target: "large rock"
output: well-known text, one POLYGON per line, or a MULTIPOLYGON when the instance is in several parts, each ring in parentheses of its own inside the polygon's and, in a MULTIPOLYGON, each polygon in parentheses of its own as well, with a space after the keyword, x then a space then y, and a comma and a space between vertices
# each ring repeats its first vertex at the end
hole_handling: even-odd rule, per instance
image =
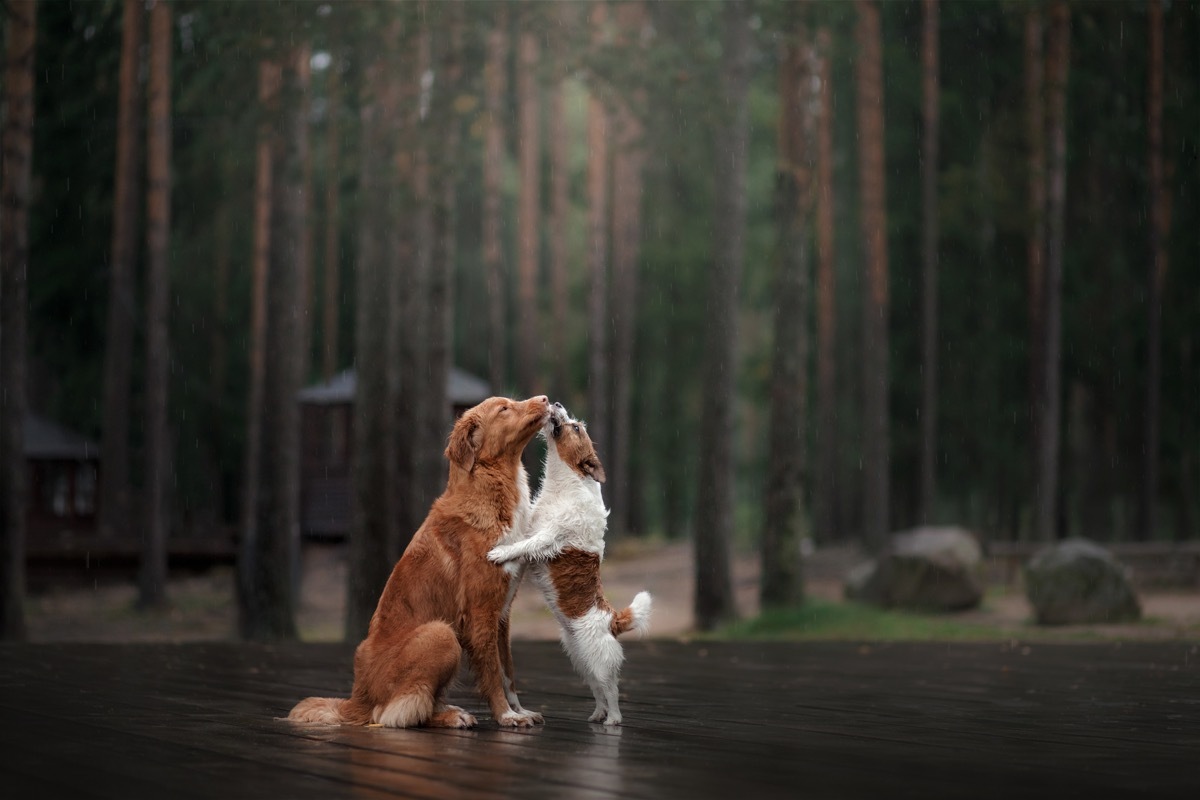
POLYGON ((954 611, 977 607, 983 598, 982 553, 978 541, 969 531, 955 527, 925 527, 893 536, 887 550, 878 559, 861 564, 850 571, 845 580, 845 596, 849 599, 883 607, 927 611, 954 611))
POLYGON ((1129 570, 1108 551, 1099 545, 1086 539, 1070 539, 1049 547, 1037 553, 1025 568, 1025 580, 1027 597, 1034 608, 1037 622, 1046 625, 1119 622, 1140 619, 1141 613, 1140 604, 1129 580, 1129 570))

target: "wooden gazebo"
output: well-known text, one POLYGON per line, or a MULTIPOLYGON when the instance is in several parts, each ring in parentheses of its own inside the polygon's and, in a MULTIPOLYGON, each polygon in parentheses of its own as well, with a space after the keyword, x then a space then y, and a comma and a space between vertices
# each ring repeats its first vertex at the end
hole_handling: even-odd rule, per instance
POLYGON ((28 469, 29 483, 27 514, 28 535, 35 544, 48 537, 66 534, 94 534, 96 529, 100 451, 98 444, 79 433, 42 416, 31 413, 26 416, 24 424, 24 453, 28 469))
MULTIPOLYGON (((327 381, 307 387, 298 396, 301 407, 301 529, 306 537, 339 538, 348 534, 350 526, 351 467, 353 454, 352 409, 357 386, 355 369, 347 369, 327 381)), ((458 368, 451 368, 447 378, 447 397, 455 417, 490 396, 491 390, 487 382, 458 368)))

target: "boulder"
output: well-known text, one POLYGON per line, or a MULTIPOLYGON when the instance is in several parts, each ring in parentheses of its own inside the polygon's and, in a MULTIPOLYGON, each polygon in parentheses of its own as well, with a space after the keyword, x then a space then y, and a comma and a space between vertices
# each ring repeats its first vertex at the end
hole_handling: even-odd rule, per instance
POLYGON ((968 531, 955 527, 923 527, 893 536, 886 551, 878 559, 858 565, 847 574, 844 585, 846 598, 882 607, 926 611, 955 611, 977 607, 983 598, 982 553, 978 540, 968 531))
POLYGON ((1141 615, 1140 604, 1130 582, 1128 569, 1103 547, 1086 539, 1070 539, 1048 547, 1035 554, 1025 568, 1025 581, 1027 597, 1034 608, 1037 622, 1046 625, 1119 622, 1137 620, 1141 615))

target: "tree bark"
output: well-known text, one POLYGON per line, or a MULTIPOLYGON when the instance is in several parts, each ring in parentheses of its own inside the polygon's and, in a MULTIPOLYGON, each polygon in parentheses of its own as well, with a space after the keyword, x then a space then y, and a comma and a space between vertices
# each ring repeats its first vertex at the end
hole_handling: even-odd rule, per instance
MULTIPOLYGON (((387 163, 387 63, 380 58, 366 68, 364 94, 360 111, 361 129, 359 193, 365 210, 359 217, 356 272, 355 337, 356 394, 354 400, 353 436, 354 440, 352 528, 349 541, 346 640, 359 640, 367 633, 368 625, 393 564, 389 543, 389 498, 398 488, 389 481, 391 453, 387 444, 390 438, 387 371, 389 327, 388 310, 389 287, 383 247, 388 182, 379 165, 387 163)), ((416 491, 410 486, 405 494, 415 497, 416 491)))
POLYGON ((1034 531, 1041 541, 1056 539, 1058 528, 1058 480, 1060 453, 1061 373, 1061 300, 1065 228, 1066 186, 1066 94, 1069 70, 1070 32, 1070 10, 1065 0, 1059 0, 1052 5, 1046 57, 1047 93, 1047 126, 1049 143, 1048 230, 1043 310, 1044 338, 1036 465, 1034 531))
POLYGON ((257 511, 259 494, 267 331, 267 291, 271 254, 271 224, 273 200, 274 164, 276 145, 272 127, 273 117, 278 108, 281 77, 280 65, 270 59, 262 59, 258 72, 258 95, 260 119, 257 132, 253 222, 254 234, 252 264, 248 394, 246 417, 246 435, 241 518, 242 538, 240 546, 238 570, 239 627, 242 637, 256 636, 263 613, 258 586, 260 572, 257 511))
POLYGON ((837 517, 838 482, 836 353, 837 327, 833 174, 832 36, 829 27, 823 26, 817 30, 820 76, 820 93, 817 132, 816 238, 817 242, 816 299, 817 330, 816 377, 817 424, 815 434, 817 462, 813 508, 813 532, 818 541, 835 541, 839 536, 837 517))
POLYGON ((1146 542, 1154 538, 1158 525, 1158 499, 1160 468, 1160 406, 1162 375, 1161 331, 1162 327, 1162 298, 1167 266, 1166 240, 1168 232, 1167 205, 1168 199, 1164 178, 1163 155, 1163 8, 1161 0, 1150 0, 1148 7, 1148 51, 1147 106, 1148 158, 1149 256, 1147 307, 1147 340, 1145 402, 1143 417, 1142 480, 1139 502, 1138 538, 1146 542))
MULTIPOLYGON (((613 337, 611 361, 612 381, 612 421, 611 457, 608 473, 612 513, 609 518, 609 536, 616 540, 631 531, 631 494, 633 486, 630 471, 633 403, 632 388, 638 303, 643 181, 645 154, 643 125, 637 115, 641 112, 624 99, 615 110, 616 143, 612 170, 612 247, 613 337)), ((620 45, 628 63, 640 64, 639 39, 646 9, 639 0, 617 6, 616 17, 620 45)), ((634 103, 644 101, 644 92, 635 92, 634 103)))
POLYGON ((508 52, 508 13, 506 4, 500 3, 494 5, 495 18, 487 39, 487 60, 484 76, 486 122, 483 169, 483 210, 482 255, 488 291, 488 351, 489 375, 492 391, 498 393, 503 391, 508 382, 506 350, 507 330, 506 318, 507 296, 502 241, 503 207, 502 186, 505 152, 504 109, 508 52))
POLYGON ((24 424, 27 411, 26 389, 29 245, 28 226, 35 102, 36 0, 13 0, 7 4, 5 63, 3 84, 6 112, 0 137, 0 339, 0 419, 0 639, 21 641, 27 634, 24 611, 27 493, 27 471, 24 450, 24 424))
POLYGON ((889 513, 889 421, 888 410, 889 364, 888 321, 889 305, 882 70, 882 38, 879 6, 870 0, 860 0, 857 4, 858 15, 856 36, 859 52, 857 67, 857 106, 859 134, 860 193, 862 236, 864 242, 863 353, 863 419, 864 538, 870 550, 879 551, 884 547, 890 530, 889 513))
MULTIPOLYGON (((381 159, 395 164, 395 170, 388 171, 387 195, 391 197, 390 220, 375 215, 372 223, 388 230, 377 234, 387 241, 385 263, 391 261, 385 277, 390 304, 386 312, 387 336, 387 404, 393 411, 386 422, 383 459, 390 473, 385 477, 392 503, 386 507, 386 562, 396 561, 423 520, 430 483, 421 479, 420 447, 428 440, 421 422, 426 409, 425 398, 402 394, 415 386, 419 396, 429 381, 425 374, 428 283, 432 252, 433 220, 430 196, 430 171, 424 143, 430 98, 420 79, 431 70, 431 43, 427 27, 417 28, 417 48, 399 46, 401 25, 387 30, 388 69, 394 77, 390 81, 377 76, 379 119, 374 136, 385 136, 375 146, 381 159), (398 131, 398 135, 386 136, 388 130, 398 131)), ((432 477, 441 474, 440 464, 432 477)))
POLYGON ((340 326, 340 187, 341 112, 342 97, 340 72, 336 58, 329 68, 328 117, 325 170, 326 174, 324 209, 325 222, 323 267, 322 376, 325 381, 331 380, 338 368, 338 357, 340 326))
POLYGON ((937 497, 936 482, 938 400, 938 273, 939 204, 938 195, 939 121, 940 92, 939 85, 939 39, 938 30, 939 8, 937 0, 923 0, 922 53, 923 96, 922 187, 922 392, 919 521, 925 525, 933 522, 937 497))
POLYGON ((309 91, 308 44, 297 43, 282 54, 278 129, 280 133, 273 185, 270 258, 267 284, 265 360, 256 520, 257 573, 254 585, 259 613, 250 625, 249 638, 275 640, 294 639, 299 549, 299 476, 300 472, 299 405, 295 398, 302 386, 305 357, 300 344, 305 341, 304 282, 309 204, 304 191, 304 167, 308 150, 308 127, 304 98, 309 91))
MULTIPOLYGON (((588 104, 588 253, 587 260, 589 277, 588 298, 588 371, 586 407, 590 437, 603 449, 607 440, 607 402, 609 383, 608 331, 610 322, 608 313, 609 157, 608 151, 609 125, 607 112, 599 96, 599 86, 591 86, 588 104)), ((590 13, 594 36, 598 38, 607 18, 606 5, 597 2, 590 13)))
POLYGON ((306 383, 312 373, 314 329, 316 325, 314 250, 315 243, 313 155, 307 121, 311 115, 311 65, 312 49, 310 43, 299 43, 292 56, 296 78, 298 112, 304 122, 300 136, 295 140, 296 150, 295 156, 299 163, 299 200, 303 205, 302 212, 303 218, 302 227, 295 232, 300 237, 296 251, 297 261, 295 265, 300 290, 298 312, 300 337, 297 342, 299 357, 297 368, 300 388, 306 383))
MULTIPOLYGON (((554 331, 562 335, 567 334, 569 295, 568 276, 569 266, 568 237, 570 210, 570 172, 566 107, 566 74, 565 41, 561 38, 556 40, 554 55, 557 83, 550 96, 550 107, 548 111, 551 207, 550 212, 550 265, 551 317, 554 331)), ((571 386, 568 371, 568 353, 565 347, 551 347, 550 351, 551 367, 551 386, 555 397, 566 397, 571 386)), ((560 23, 568 29, 575 24, 574 8, 565 3, 558 8, 560 23)))
POLYGON ((518 154, 520 180, 518 202, 518 306, 517 325, 518 341, 516 358, 519 393, 523 395, 539 392, 542 386, 540 371, 541 344, 539 334, 539 313, 537 289, 540 236, 540 105, 537 73, 538 43, 533 32, 524 29, 519 38, 517 88, 519 113, 518 154))
MULTIPOLYGON (((203 452, 205 476, 210 485, 207 507, 199 511, 202 523, 213 529, 224 530, 227 491, 223 466, 226 438, 226 396, 228 388, 228 375, 229 289, 231 266, 232 211, 227 203, 223 203, 215 210, 213 267, 214 281, 209 346, 209 390, 211 399, 205 411, 205 425, 207 440, 203 452)), ((219 168, 222 193, 233 191, 234 159, 227 154, 222 160, 219 168)))
POLYGON ((137 184, 139 151, 138 142, 140 95, 138 76, 140 50, 143 39, 144 7, 142 0, 125 0, 122 21, 122 45, 118 81, 117 148, 114 176, 114 203, 105 348, 102 444, 103 466, 100 477, 99 530, 108 537, 128 528, 130 507, 129 484, 129 421, 131 417, 131 374, 135 305, 134 278, 138 249, 139 192, 137 184))
POLYGON ((250 373, 246 404, 246 448, 241 501, 241 545, 238 561, 238 624, 242 636, 249 637, 256 631, 263 613, 258 594, 258 525, 259 455, 263 446, 263 393, 265 384, 266 348, 266 283, 270 270, 272 185, 275 181, 275 135, 270 122, 277 109, 281 78, 280 65, 268 58, 258 64, 258 93, 259 115, 256 151, 254 155, 254 240, 250 297, 250 373))
POLYGON ((763 608, 795 606, 803 602, 804 590, 800 541, 804 525, 804 472, 807 456, 808 406, 807 402, 809 225, 812 207, 813 129, 815 100, 811 93, 814 54, 804 25, 797 22, 783 48, 779 66, 780 106, 775 184, 775 206, 778 247, 773 289, 774 317, 767 466, 764 493, 760 596, 763 608))
POLYGON ((709 630, 736 616, 730 565, 730 544, 733 530, 735 453, 734 448, 734 410, 737 363, 737 306, 743 259, 746 205, 746 164, 748 145, 749 3, 739 0, 724 3, 720 84, 722 123, 717 125, 713 166, 716 195, 714 210, 714 263, 708 286, 708 328, 701 416, 698 490, 695 535, 695 586, 694 611, 698 629, 709 630))
POLYGON ((139 579, 139 606, 160 607, 167 601, 167 541, 170 524, 168 487, 172 485, 171 445, 167 414, 170 375, 168 323, 170 270, 171 152, 172 136, 171 91, 172 9, 167 0, 157 0, 150 10, 149 39, 147 154, 147 219, 145 429, 145 517, 139 579))
POLYGON ((1041 7, 1033 3, 1026 13, 1024 33, 1025 89, 1027 108, 1027 122, 1029 233, 1027 241, 1029 376, 1029 441, 1034 443, 1032 465, 1036 471, 1040 418, 1040 410, 1044 353, 1045 252, 1046 176, 1045 163, 1044 28, 1041 7))
POLYGON ((437 142, 433 149, 432 168, 433 237, 426 309, 427 320, 425 334, 427 387, 425 397, 419 480, 424 484, 424 498, 413 511, 423 515, 445 486, 447 476, 443 453, 451 425, 450 405, 446 390, 452 360, 453 280, 455 269, 455 240, 456 189, 454 180, 460 161, 459 146, 461 139, 458 115, 453 105, 462 83, 462 54, 463 6, 460 1, 439 5, 445 16, 439 28, 444 32, 436 64, 437 73, 430 105, 431 129, 437 132, 437 142))

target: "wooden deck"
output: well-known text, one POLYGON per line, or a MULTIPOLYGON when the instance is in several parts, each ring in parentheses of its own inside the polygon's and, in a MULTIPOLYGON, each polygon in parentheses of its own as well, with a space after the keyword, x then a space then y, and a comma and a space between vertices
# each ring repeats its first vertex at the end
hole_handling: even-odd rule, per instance
MULTIPOLYGON (((484 714, 474 732, 300 727, 278 719, 301 696, 348 691, 352 647, 341 645, 0 645, 0 781, 5 797, 445 797, 715 797, 752 798, 1120 796, 1137 792, 1156 797, 1200 797, 1200 645, 1183 643, 1118 645, 639 643, 629 643, 622 691, 625 726, 611 731, 585 721, 592 702, 554 643, 516 643, 515 656, 525 704, 546 714, 547 726, 524 732, 502 731, 484 714)), ((478 714, 482 704, 461 689, 451 699, 478 714)))

